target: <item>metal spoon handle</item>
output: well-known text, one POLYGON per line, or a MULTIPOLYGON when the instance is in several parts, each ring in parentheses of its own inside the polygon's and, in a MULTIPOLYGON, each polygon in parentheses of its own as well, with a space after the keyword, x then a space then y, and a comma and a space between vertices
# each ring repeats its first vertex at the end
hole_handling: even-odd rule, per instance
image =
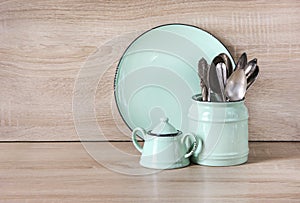
POLYGON ((202 79, 200 85, 201 85, 202 97, 202 101, 208 101, 208 91, 206 86, 203 81, 202 79))
POLYGON ((217 77, 220 89, 220 94, 222 102, 226 101, 225 92, 225 84, 224 84, 226 80, 226 67, 224 63, 218 63, 216 67, 216 69, 217 77))

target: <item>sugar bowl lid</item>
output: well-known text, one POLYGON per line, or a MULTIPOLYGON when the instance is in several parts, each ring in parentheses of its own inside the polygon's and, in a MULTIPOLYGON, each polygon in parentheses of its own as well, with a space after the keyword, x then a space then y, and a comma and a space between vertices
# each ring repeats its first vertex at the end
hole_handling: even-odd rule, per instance
POLYGON ((169 119, 167 118, 161 118, 160 121, 160 123, 152 130, 150 132, 151 135, 160 136, 175 136, 179 134, 180 132, 174 126, 169 123, 169 119))

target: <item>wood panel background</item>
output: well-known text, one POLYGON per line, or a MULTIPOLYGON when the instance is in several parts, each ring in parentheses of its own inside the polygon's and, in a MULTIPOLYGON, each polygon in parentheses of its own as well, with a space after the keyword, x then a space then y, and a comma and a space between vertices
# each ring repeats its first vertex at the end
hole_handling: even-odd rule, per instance
MULTIPOLYGON (((258 57, 261 73, 259 79, 247 95, 247 105, 250 113, 249 130, 250 140, 300 140, 299 78, 300 46, 300 1, 293 0, 271 1, 244 1, 240 0, 224 1, 160 1, 156 0, 138 1, 131 1, 119 0, 114 1, 74 0, 31 0, 27 1, 15 0, 0 1, 0 141, 59 141, 78 140, 74 123, 74 111, 72 107, 72 100, 74 93, 74 87, 79 72, 91 55, 96 52, 100 46, 113 39, 128 33, 135 33, 120 45, 116 44, 106 48, 108 53, 115 59, 115 63, 108 68, 98 85, 95 94, 95 110, 96 118, 107 138, 111 140, 128 140, 130 132, 119 117, 113 102, 113 81, 116 64, 126 46, 137 34, 159 25, 169 23, 182 23, 195 25, 208 31, 221 40, 228 48, 236 59, 242 52, 247 51, 249 58, 258 57)), ((96 122, 94 118, 87 116, 85 122, 88 133, 90 123, 96 122)), ((83 87, 82 91, 90 91, 90 89, 83 87)))

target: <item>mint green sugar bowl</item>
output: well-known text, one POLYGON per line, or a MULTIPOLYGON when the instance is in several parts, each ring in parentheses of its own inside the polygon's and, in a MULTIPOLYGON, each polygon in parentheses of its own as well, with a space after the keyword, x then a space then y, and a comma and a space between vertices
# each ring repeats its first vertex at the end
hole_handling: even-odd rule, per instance
POLYGON ((233 102, 205 102, 201 101, 201 93, 192 97, 192 103, 188 113, 189 125, 189 130, 196 135, 196 137, 202 144, 202 148, 197 149, 191 157, 191 161, 197 164, 211 166, 227 166, 238 165, 247 162, 249 149, 248 146, 248 110, 244 103, 244 100, 233 102))

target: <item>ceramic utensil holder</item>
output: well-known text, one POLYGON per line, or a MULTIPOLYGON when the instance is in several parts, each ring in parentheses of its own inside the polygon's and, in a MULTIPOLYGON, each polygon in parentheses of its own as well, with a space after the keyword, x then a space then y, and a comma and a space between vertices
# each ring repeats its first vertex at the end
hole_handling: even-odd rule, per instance
POLYGON ((235 102, 205 102, 201 101, 201 94, 192 97, 192 104, 189 110, 188 119, 189 117, 189 128, 191 132, 195 134, 202 143, 202 148, 197 151, 192 155, 191 160, 194 163, 211 166, 223 166, 238 165, 244 163, 248 160, 248 111, 243 100, 235 102))

